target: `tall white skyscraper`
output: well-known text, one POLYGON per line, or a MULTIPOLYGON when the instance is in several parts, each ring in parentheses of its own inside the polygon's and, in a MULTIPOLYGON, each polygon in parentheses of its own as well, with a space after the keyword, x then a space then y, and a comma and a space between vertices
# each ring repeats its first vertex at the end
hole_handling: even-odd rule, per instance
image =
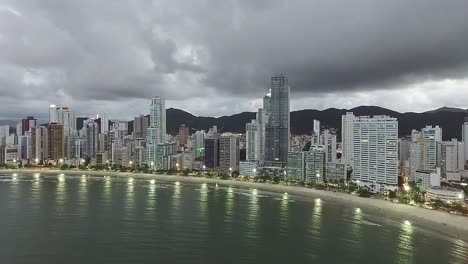
POLYGON ((313 142, 311 143, 319 145, 322 144, 320 136, 321 135, 320 130, 320 121, 318 120, 313 120, 313 127, 312 138, 313 142))
POLYGON ((101 120, 100 118, 100 123, 101 133, 107 133, 109 130, 109 121, 106 113, 104 113, 101 117, 100 115, 101 120))
POLYGON ((342 132, 341 130, 342 135, 341 140, 342 154, 342 158, 345 163, 350 163, 353 159, 353 128, 354 130, 353 124, 356 119, 356 116, 351 112, 347 112, 346 115, 342 115, 342 132))
POLYGON ((468 120, 466 120, 468 118, 465 118, 465 120, 464 124, 462 126, 462 140, 464 143, 464 150, 465 164, 467 164, 468 158, 468 120))
POLYGON ((434 170, 437 165, 437 148, 438 144, 442 141, 442 129, 438 126, 434 127, 430 126, 427 126, 421 130, 422 134, 422 137, 425 143, 425 153, 426 157, 425 162, 426 160, 425 168, 423 169, 430 170, 434 170))
POLYGON ((258 124, 256 120, 252 120, 251 123, 247 123, 246 126, 246 160, 249 161, 258 161, 259 159, 260 151, 259 140, 260 136, 259 133, 258 124))
POLYGON ((353 179, 357 181, 372 183, 377 183, 391 185, 397 185, 398 181, 398 123, 397 119, 386 116, 378 116, 370 117, 366 116, 356 117, 353 123, 353 179))
POLYGON ((165 100, 160 97, 153 97, 151 101, 150 110, 150 119, 149 126, 147 132, 147 153, 146 157, 148 165, 151 167, 156 164, 157 158, 157 150, 158 144, 165 142, 166 134, 166 117, 165 100))

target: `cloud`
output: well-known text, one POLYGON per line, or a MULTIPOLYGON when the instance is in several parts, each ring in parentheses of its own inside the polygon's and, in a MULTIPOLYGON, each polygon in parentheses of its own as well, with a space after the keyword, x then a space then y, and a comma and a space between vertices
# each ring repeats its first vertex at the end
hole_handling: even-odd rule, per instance
POLYGON ((388 105, 388 101, 380 97, 406 98, 389 107, 403 111, 433 108, 446 104, 467 107, 466 103, 458 101, 456 87, 465 88, 468 65, 468 2, 430 0, 422 2, 365 0, 361 1, 311 0, 286 1, 282 0, 206 0, 189 3, 179 0, 104 1, 84 0, 80 1, 38 0, 24 1, 0 0, 0 101, 5 102, 0 108, 3 117, 19 117, 32 113, 45 116, 48 103, 67 104, 84 114, 104 111, 117 118, 148 112, 147 100, 152 96, 159 95, 168 98, 168 104, 199 114, 208 115, 230 114, 239 111, 254 111, 260 104, 259 98, 268 89, 270 75, 277 73, 286 73, 293 87, 293 107, 318 108, 353 106, 364 104, 388 105), (23 101, 20 107, 13 109, 6 108, 9 102, 23 101), (428 89, 428 83, 436 84, 425 94, 421 87, 428 89))

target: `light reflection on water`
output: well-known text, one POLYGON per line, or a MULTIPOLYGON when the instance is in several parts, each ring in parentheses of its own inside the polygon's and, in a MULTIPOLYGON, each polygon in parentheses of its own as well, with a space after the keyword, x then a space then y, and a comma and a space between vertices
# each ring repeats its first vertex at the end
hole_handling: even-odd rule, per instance
MULTIPOLYGON (((144 263, 162 259, 167 263, 185 263, 189 262, 218 263, 228 259, 236 263, 254 262, 270 264, 283 259, 298 259, 298 263, 328 263, 325 248, 341 248, 333 263, 359 263, 351 256, 365 256, 361 263, 448 263, 465 264, 468 257, 467 244, 461 240, 429 235, 420 231, 418 225, 400 220, 398 224, 389 225, 377 219, 366 209, 339 206, 327 200, 296 199, 291 204, 291 195, 280 194, 264 195, 264 191, 228 188, 190 184, 157 183, 150 180, 124 178, 112 181, 110 177, 105 177, 101 180, 92 180, 86 176, 71 177, 57 176, 44 178, 37 175, 28 179, 18 175, 17 181, 0 183, 1 210, 0 224, 4 227, 0 231, 0 246, 17 244, 29 250, 25 251, 0 247, 0 256, 22 256, 26 263, 93 263, 92 257, 103 256, 109 257, 109 263, 144 263), (60 261, 53 258, 61 254, 65 256, 78 255, 83 256, 83 260, 60 261), (46 230, 36 237, 30 231, 41 227, 46 230), (100 249, 92 252, 91 256, 86 255, 93 248, 100 249), (334 230, 338 225, 341 229, 339 233, 334 230), (54 249, 55 255, 46 255, 54 249), (35 261, 31 256, 45 261, 35 261), (106 222, 99 221, 103 215, 106 222), (156 212, 165 212, 159 216, 156 212)), ((5 263, 16 263, 11 260, 4 260, 5 263)))

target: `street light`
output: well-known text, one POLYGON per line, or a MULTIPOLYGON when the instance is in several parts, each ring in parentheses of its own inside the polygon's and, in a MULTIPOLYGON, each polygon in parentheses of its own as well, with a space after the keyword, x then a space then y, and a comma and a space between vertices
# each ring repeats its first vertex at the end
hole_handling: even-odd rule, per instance
POLYGON ((59 163, 63 163, 64 160, 63 159, 59 159, 59 163))
POLYGON ((152 161, 150 163, 152 171, 154 168, 154 161, 152 161))
POLYGON ((177 172, 179 169, 179 163, 176 163, 177 172))
POLYGON ((36 164, 40 163, 39 162, 39 159, 37 157, 35 160, 36 164))
POLYGON ((230 173, 230 177, 232 177, 232 167, 229 168, 230 173))
POLYGON ((129 165, 132 166, 133 162, 134 161, 129 161, 129 165))
POLYGON ((410 186, 406 184, 404 186, 404 190, 407 192, 411 191, 410 190, 410 186))

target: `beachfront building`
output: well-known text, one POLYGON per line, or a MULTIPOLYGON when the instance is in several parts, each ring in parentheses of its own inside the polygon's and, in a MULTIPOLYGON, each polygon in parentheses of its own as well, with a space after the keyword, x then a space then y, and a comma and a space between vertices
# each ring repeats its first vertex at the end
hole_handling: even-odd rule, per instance
POLYGON ((301 152, 303 151, 299 152, 289 152, 288 155, 288 160, 286 172, 286 176, 290 178, 292 178, 299 181, 305 181, 306 165, 305 167, 306 161, 307 152, 301 152))
POLYGON ((325 175, 326 181, 331 182, 338 182, 346 180, 347 172, 346 165, 342 163, 338 163, 328 162, 326 168, 326 173, 325 175))
POLYGON ((283 75, 276 75, 271 78, 271 97, 270 106, 271 110, 269 119, 266 125, 265 140, 265 160, 270 162, 287 163, 287 156, 290 149, 290 88, 287 77, 283 75))
POLYGON ((306 182, 323 182, 325 176, 326 156, 325 149, 323 145, 312 145, 309 151, 306 156, 306 182))
POLYGON ((158 151, 157 149, 159 144, 165 142, 166 132, 166 117, 165 100, 160 97, 153 97, 151 101, 150 108, 150 119, 149 126, 147 130, 146 152, 146 160, 148 165, 154 169, 163 169, 160 167, 152 167, 158 164, 158 151))
POLYGON ((247 123, 246 126, 246 160, 249 161, 258 161, 259 159, 260 151, 259 132, 258 125, 256 120, 252 120, 251 123, 247 123))
POLYGON ((431 187, 426 190, 426 194, 425 195, 427 200, 440 200, 444 202, 454 202, 458 203, 465 204, 465 195, 463 191, 462 190, 450 187, 431 187))
POLYGON ((239 174, 240 176, 253 177, 257 175, 257 165, 255 162, 241 161, 239 164, 239 174))
POLYGON ((354 129, 353 125, 356 118, 352 112, 347 112, 346 115, 342 115, 342 134, 341 139, 342 157, 342 161, 345 163, 350 164, 353 159, 353 137, 354 129))
POLYGON ((356 118, 353 122, 353 180, 362 184, 375 183, 395 186, 398 182, 398 122, 396 118, 392 118, 388 116, 376 116, 372 117, 364 116, 356 118))

